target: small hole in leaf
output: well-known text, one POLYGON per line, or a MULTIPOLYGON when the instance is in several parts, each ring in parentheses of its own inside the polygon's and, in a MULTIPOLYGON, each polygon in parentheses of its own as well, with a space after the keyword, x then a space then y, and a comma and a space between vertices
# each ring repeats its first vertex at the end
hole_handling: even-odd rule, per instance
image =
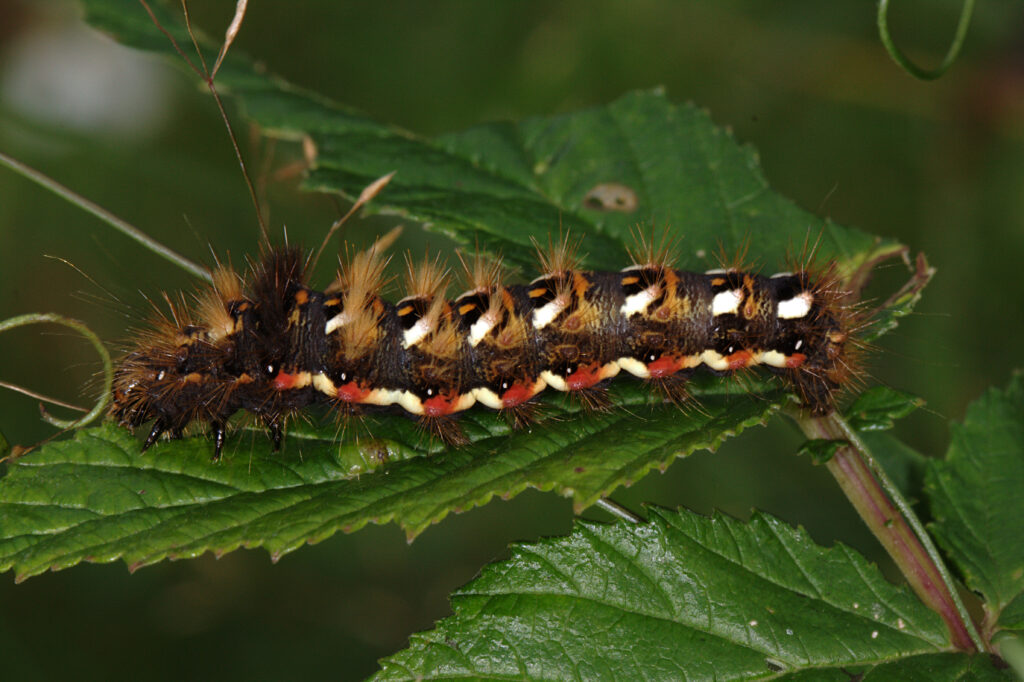
POLYGON ((637 210, 638 200, 636 193, 631 187, 618 183, 601 183, 589 190, 584 199, 584 206, 589 209, 601 211, 614 211, 630 213, 637 210))

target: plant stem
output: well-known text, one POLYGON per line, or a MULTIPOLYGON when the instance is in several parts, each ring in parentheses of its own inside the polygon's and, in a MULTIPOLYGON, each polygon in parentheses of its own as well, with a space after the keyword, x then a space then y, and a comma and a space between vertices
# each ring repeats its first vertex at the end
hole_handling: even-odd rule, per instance
POLYGON ((208 271, 146 235, 142 231, 40 172, 5 154, 0 151, 0 165, 4 165, 86 211, 92 214, 148 249, 205 281, 212 282, 212 277, 208 271))
POLYGON ((31 324, 52 323, 71 328, 86 338, 100 356, 103 366, 103 376, 104 382, 101 395, 94 407, 85 415, 75 420, 60 420, 43 413, 43 417, 48 423, 63 429, 79 428, 95 420, 104 413, 109 403, 114 373, 110 355, 100 339, 82 322, 53 313, 34 313, 14 317, 0 321, 0 333, 12 329, 31 324))
POLYGON ((937 549, 909 504, 872 456, 858 436, 838 414, 815 418, 790 412, 807 437, 847 441, 826 464, 828 468, 858 513, 895 562, 919 598, 942 617, 950 632, 952 644, 960 651, 985 651, 986 647, 959 596, 956 586, 937 549))
POLYGON ((934 80, 942 76, 956 60, 963 46, 974 8, 975 0, 964 0, 953 40, 946 54, 941 63, 937 68, 930 70, 919 67, 907 58, 895 44, 890 34, 888 26, 888 12, 890 0, 879 0, 877 12, 877 25, 882 43, 889 55, 900 67, 913 76, 922 80, 934 80))
POLYGON ((594 504, 612 515, 631 523, 642 523, 644 519, 606 497, 600 497, 594 504))

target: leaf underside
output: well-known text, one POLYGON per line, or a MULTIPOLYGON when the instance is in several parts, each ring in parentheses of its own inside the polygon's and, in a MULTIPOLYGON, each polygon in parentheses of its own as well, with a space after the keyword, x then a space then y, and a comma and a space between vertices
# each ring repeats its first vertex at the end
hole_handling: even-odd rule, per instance
MULTIPOLYGON (((699 375, 690 385, 696 399, 684 410, 665 403, 643 383, 620 381, 610 389, 612 413, 589 413, 563 396, 544 397, 537 426, 514 433, 503 416, 480 409, 461 416, 471 446, 446 451, 401 416, 377 415, 343 429, 329 417, 290 427, 283 453, 273 455, 261 434, 236 430, 222 464, 210 464, 211 444, 202 436, 159 444, 142 457, 137 439, 111 425, 79 432, 72 440, 53 443, 13 463, 0 483, 0 570, 13 569, 19 579, 79 562, 123 559, 131 565, 260 545, 277 557, 301 545, 374 522, 396 521, 412 536, 446 515, 533 487, 572 496, 577 510, 696 449, 716 447, 727 437, 766 420, 787 398, 772 378, 757 371, 732 381, 699 375)), ((818 261, 834 260, 848 274, 900 247, 814 217, 770 190, 751 148, 740 146, 701 109, 671 103, 659 92, 632 93, 604 107, 558 116, 482 126, 429 140, 375 121, 266 75, 238 52, 231 52, 218 78, 218 87, 238 99, 249 117, 271 134, 294 139, 309 135, 319 154, 306 182, 310 188, 355 197, 376 178, 397 169, 394 179, 372 203, 372 209, 403 214, 464 244, 501 254, 526 277, 536 269, 531 238, 543 243, 562 226, 582 238, 588 267, 617 269, 626 264, 631 228, 655 221, 679 241, 677 266, 699 270, 718 266, 714 253, 748 250, 762 268, 782 270, 806 242, 816 243, 818 261), (600 202, 608 186, 633 198, 622 206, 600 202)), ((85 3, 90 22, 125 44, 178 57, 134 0, 91 0, 85 3)), ((184 46, 189 44, 178 14, 156 8, 164 25, 184 46)))

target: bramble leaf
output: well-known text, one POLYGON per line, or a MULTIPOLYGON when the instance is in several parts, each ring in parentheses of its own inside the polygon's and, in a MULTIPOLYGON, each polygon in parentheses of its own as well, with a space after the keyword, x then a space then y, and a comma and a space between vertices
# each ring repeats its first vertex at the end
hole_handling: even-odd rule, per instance
POLYGON ((1024 591, 1024 446, 1024 375, 1017 373, 1006 390, 991 389, 969 406, 963 424, 952 424, 952 442, 944 460, 929 462, 925 482, 935 520, 931 528, 955 565, 961 570, 968 587, 984 595, 986 609, 995 622, 1007 606, 1016 603, 1004 626, 1011 628, 1020 627, 1021 596, 1024 591))
POLYGON ((617 401, 630 409, 575 418, 580 406, 557 400, 543 406, 551 419, 529 430, 512 433, 503 419, 489 412, 473 412, 464 422, 473 445, 441 451, 409 420, 394 418, 366 427, 373 433, 387 425, 387 438, 338 439, 336 427, 295 429, 283 453, 272 453, 264 435, 253 432, 242 435, 220 463, 210 463, 211 445, 204 437, 159 444, 141 456, 137 439, 113 425, 79 431, 73 440, 57 442, 10 464, 10 472, 0 480, 0 570, 14 569, 19 580, 50 569, 66 568, 83 560, 103 562, 122 558, 133 568, 168 558, 195 557, 208 550, 220 554, 244 546, 262 546, 276 558, 308 542, 317 542, 339 531, 351 532, 370 522, 397 521, 412 537, 450 513, 482 505, 495 496, 511 497, 529 486, 573 497, 578 509, 591 505, 599 497, 697 449, 714 448, 729 435, 762 422, 784 396, 776 392, 772 401, 744 396, 706 395, 700 411, 681 412, 673 405, 653 404, 649 392, 637 385, 616 386, 617 401), (630 423, 647 419, 643 430, 630 423))
POLYGON ((987 658, 939 653, 951 646, 941 619, 904 588, 891 585, 857 553, 841 544, 828 550, 812 543, 807 534, 765 514, 756 514, 748 524, 720 515, 709 518, 689 512, 654 509, 649 523, 579 524, 569 536, 514 547, 510 559, 487 566, 479 577, 453 595, 453 614, 431 631, 412 636, 409 648, 384 660, 377 680, 504 679, 549 680, 574 679, 843 679, 862 673, 865 679, 902 679, 957 680, 970 671, 982 679, 1008 679, 992 668, 987 658))

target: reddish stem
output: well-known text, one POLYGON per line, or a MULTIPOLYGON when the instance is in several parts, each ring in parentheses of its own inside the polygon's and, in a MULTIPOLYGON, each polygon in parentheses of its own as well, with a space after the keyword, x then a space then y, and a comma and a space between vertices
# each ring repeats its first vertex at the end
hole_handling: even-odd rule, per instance
POLYGON ((844 429, 839 417, 832 415, 824 418, 797 418, 799 424, 808 437, 835 440, 846 440, 849 444, 840 448, 827 463, 828 468, 858 513, 895 562, 919 598, 942 617, 950 632, 952 644, 957 650, 974 651, 982 647, 983 643, 954 590, 947 569, 939 565, 934 547, 929 551, 912 528, 904 514, 912 512, 905 503, 903 513, 890 498, 870 465, 870 455, 853 435, 848 429, 844 429))

